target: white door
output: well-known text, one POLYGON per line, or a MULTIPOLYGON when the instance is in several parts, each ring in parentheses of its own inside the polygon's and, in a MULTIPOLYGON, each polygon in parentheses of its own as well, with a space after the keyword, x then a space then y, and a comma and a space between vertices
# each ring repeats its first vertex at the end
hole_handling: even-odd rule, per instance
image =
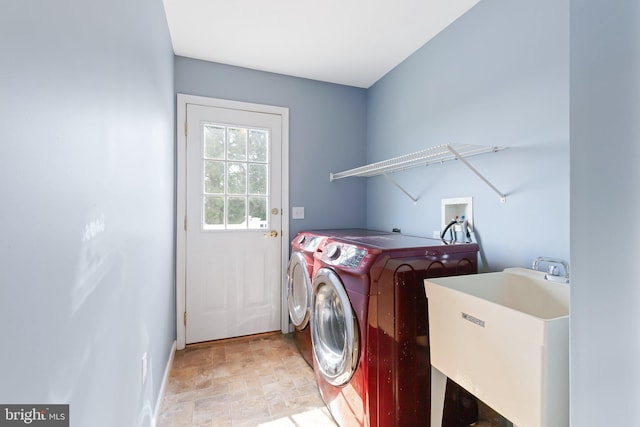
POLYGON ((192 343, 280 330, 281 320, 282 249, 281 160, 282 117, 276 114, 260 113, 236 109, 187 104, 186 172, 185 313, 186 343, 192 343))

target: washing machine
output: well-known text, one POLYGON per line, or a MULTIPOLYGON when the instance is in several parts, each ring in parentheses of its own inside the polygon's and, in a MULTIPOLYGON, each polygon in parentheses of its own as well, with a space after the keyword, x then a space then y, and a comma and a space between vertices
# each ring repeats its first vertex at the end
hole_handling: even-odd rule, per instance
POLYGON ((312 285, 311 330, 314 369, 320 394, 333 417, 340 427, 363 426, 428 426, 430 422, 431 393, 427 303, 423 283, 425 278, 477 273, 478 244, 450 243, 444 241, 396 234, 348 238, 326 238, 323 252, 315 252, 316 270, 312 285))
POLYGON ((308 326, 311 300, 311 281, 315 273, 314 266, 315 261, 314 256, 315 252, 321 252, 328 237, 339 237, 347 239, 351 239, 369 236, 387 235, 392 233, 383 231, 363 229, 351 229, 332 229, 300 231, 291 242, 292 248, 287 270, 287 302, 290 320, 294 327, 294 340, 302 356, 309 365, 313 367, 310 330, 308 326))

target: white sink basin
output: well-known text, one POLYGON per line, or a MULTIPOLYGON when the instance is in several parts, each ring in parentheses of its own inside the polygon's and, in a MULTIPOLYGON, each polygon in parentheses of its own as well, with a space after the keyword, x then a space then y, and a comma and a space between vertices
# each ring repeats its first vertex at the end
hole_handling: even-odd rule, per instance
POLYGON ((545 280, 544 273, 520 268, 509 268, 502 272, 429 279, 425 280, 425 289, 428 300, 431 364, 519 427, 563 427, 569 425, 569 285, 545 280))

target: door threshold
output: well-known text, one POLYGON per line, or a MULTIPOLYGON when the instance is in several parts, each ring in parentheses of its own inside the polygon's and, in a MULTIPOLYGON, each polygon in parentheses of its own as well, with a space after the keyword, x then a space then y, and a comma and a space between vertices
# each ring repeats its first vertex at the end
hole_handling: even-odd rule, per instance
POLYGON ((242 336, 221 339, 187 344, 185 348, 195 348, 199 346, 206 346, 214 344, 224 344, 234 342, 241 342, 253 340, 257 338, 262 338, 266 337, 282 335, 282 331, 276 330, 278 331, 273 331, 261 333, 242 336))

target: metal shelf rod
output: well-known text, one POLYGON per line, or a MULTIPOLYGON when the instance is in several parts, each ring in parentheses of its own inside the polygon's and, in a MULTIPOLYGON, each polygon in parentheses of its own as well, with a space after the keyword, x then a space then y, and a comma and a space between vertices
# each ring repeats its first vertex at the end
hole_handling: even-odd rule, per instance
POLYGON ((417 203, 418 199, 416 198, 415 198, 390 176, 385 172, 383 172, 383 176, 393 184, 399 189, 415 203, 417 203))
POLYGON ((460 160, 473 172, 492 189, 500 196, 501 203, 506 203, 506 195, 501 192, 489 181, 481 174, 462 156, 450 145, 448 143, 447 145, 448 150, 452 152, 456 157, 456 158, 460 160))

